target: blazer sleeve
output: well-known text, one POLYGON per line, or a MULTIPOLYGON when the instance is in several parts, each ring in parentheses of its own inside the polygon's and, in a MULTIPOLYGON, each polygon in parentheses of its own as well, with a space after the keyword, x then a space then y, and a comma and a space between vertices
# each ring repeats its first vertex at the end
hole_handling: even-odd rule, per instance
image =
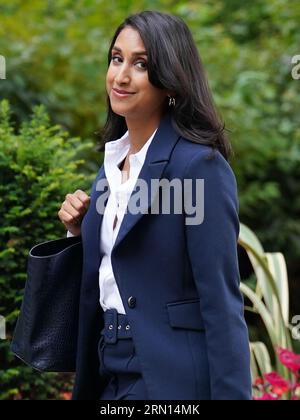
MULTIPOLYGON (((237 253, 237 243, 239 232, 238 204, 236 180, 232 170, 227 162, 220 153, 216 152, 215 157, 208 160, 204 153, 196 155, 188 164, 185 175, 185 179, 191 179, 194 185, 196 179, 204 179, 204 193, 201 198, 204 202, 204 211, 202 223, 196 224, 185 224, 187 247, 192 270, 200 300, 200 307, 205 329, 210 375, 211 395, 213 400, 251 400, 251 388, 250 357, 248 332, 244 317, 244 306, 243 297, 239 288, 240 278, 237 253)), ((191 194, 193 206, 202 206, 193 186, 191 194)))

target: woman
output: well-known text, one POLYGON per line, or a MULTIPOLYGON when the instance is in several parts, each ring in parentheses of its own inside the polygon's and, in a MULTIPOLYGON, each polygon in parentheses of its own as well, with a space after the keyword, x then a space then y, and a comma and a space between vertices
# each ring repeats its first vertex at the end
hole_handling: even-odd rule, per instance
POLYGON ((251 388, 248 335, 243 313, 243 301, 239 288, 239 275, 237 255, 237 241, 239 229, 236 182, 229 164, 230 146, 216 113, 200 59, 189 29, 182 20, 172 15, 147 10, 127 18, 117 29, 109 49, 106 85, 108 100, 108 114, 103 133, 105 157, 89 196, 81 190, 67 196, 58 214, 71 235, 82 235, 84 263, 81 296, 76 379, 72 399, 156 400, 251 399, 251 388), (161 197, 169 200, 167 210, 162 208, 161 197), (165 182, 164 186, 156 185, 153 180, 165 182), (174 180, 174 194, 169 194, 174 180))

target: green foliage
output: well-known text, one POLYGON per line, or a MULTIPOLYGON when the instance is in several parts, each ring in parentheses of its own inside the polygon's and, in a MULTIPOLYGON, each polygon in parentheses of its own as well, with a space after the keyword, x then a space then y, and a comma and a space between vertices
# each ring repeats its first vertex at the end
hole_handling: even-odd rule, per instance
POLYGON ((57 213, 66 194, 79 188, 88 192, 93 178, 84 175, 82 167, 83 161, 76 156, 93 145, 89 142, 85 142, 77 138, 71 138, 66 131, 62 131, 58 125, 52 126, 43 106, 36 107, 31 119, 23 123, 17 133, 10 121, 10 109, 8 101, 1 101, 0 106, 0 210, 1 217, 0 236, 0 288, 1 292, 0 303, 0 314, 6 318, 7 326, 7 339, 0 341, 1 362, 0 379, 1 386, 0 398, 23 398, 40 399, 59 398, 58 390, 67 392, 70 385, 65 376, 52 374, 38 374, 15 358, 9 351, 10 340, 20 306, 26 274, 26 266, 28 253, 31 247, 37 243, 65 236, 65 228, 58 218, 57 213))
POLYGON ((163 3, 170 4, 170 1, 134 1, 130 0, 113 2, 101 0, 72 0, 46 1, 34 0, 27 2, 16 0, 6 1, 0 0, 0 53, 7 58, 7 80, 1 84, 0 97, 10 99, 15 119, 19 123, 28 116, 33 105, 41 103, 45 105, 51 118, 74 134, 91 138, 105 120, 105 75, 107 67, 107 52, 110 39, 115 29, 127 15, 143 9, 160 7, 163 3), (26 25, 24 25, 24 16, 26 16, 26 25))
MULTIPOLYGON (((289 291, 286 267, 284 256, 280 253, 265 253, 263 248, 260 242, 254 233, 242 223, 240 227, 239 243, 246 251, 254 271, 256 282, 254 291, 246 283, 241 283, 241 290, 247 299, 251 302, 252 306, 246 309, 260 316, 264 324, 273 348, 273 356, 276 357, 278 348, 284 348, 292 350, 292 343, 289 329, 293 327, 289 323, 289 291)), ((256 379, 258 369, 267 369, 261 373, 270 372, 270 358, 266 346, 261 343, 251 343, 251 363, 252 377, 256 379)), ((287 368, 280 364, 278 357, 275 358, 277 371, 289 380, 291 375, 287 368)))
MULTIPOLYGON (((195 38, 206 69, 215 100, 230 132, 235 151, 235 157, 232 161, 237 176, 240 196, 240 218, 255 231, 268 249, 282 251, 286 256, 291 282, 293 312, 299 313, 299 296, 296 289, 300 267, 300 223, 298 215, 300 211, 300 134, 298 110, 300 105, 300 82, 291 78, 291 56, 300 53, 300 4, 298 0, 248 0, 242 2, 238 0, 197 0, 183 1, 161 0, 118 0, 111 2, 100 0, 60 0, 55 2, 34 0, 30 2, 15 0, 8 2, 0 0, 0 53, 7 58, 7 80, 1 82, 0 97, 9 99, 12 105, 14 119, 18 124, 28 117, 33 104, 45 103, 52 120, 66 128, 74 135, 92 137, 105 120, 105 77, 107 66, 107 51, 110 39, 116 27, 128 14, 150 9, 174 13, 182 17, 190 27, 195 38)), ((100 161, 95 160, 95 153, 85 157, 91 170, 95 171, 100 161)))
MULTIPOLYGON (((298 0, 200 0, 179 1, 169 0, 117 0, 113 2, 102 0, 76 0, 40 1, 0 0, 0 54, 6 56, 7 80, 0 80, 0 98, 10 99, 15 130, 2 115, 0 171, 11 180, 9 189, 0 193, 0 208, 5 216, 5 222, 1 228, 1 242, 5 235, 4 247, 0 255, 0 261, 8 260, 2 275, 8 276, 14 288, 6 287, 5 294, 12 293, 8 301, 12 318, 20 295, 14 293, 24 281, 25 254, 32 243, 32 235, 37 239, 56 236, 53 229, 63 229, 52 220, 57 204, 45 212, 37 207, 49 196, 57 203, 62 199, 55 184, 58 179, 66 178, 67 172, 75 174, 74 166, 67 171, 64 163, 58 163, 57 149, 61 149, 60 145, 51 150, 46 161, 42 151, 32 165, 33 156, 12 147, 13 141, 17 142, 22 130, 28 133, 21 137, 40 138, 45 135, 52 139, 62 136, 54 129, 50 134, 49 129, 24 128, 15 134, 23 120, 27 122, 34 104, 45 104, 52 121, 67 129, 73 135, 91 138, 105 120, 105 78, 107 67, 107 51, 110 39, 115 29, 128 14, 151 9, 174 13, 183 18, 191 29, 206 69, 216 103, 230 133, 235 152, 232 162, 238 181, 241 220, 254 230, 267 250, 284 252, 289 272, 290 308, 292 314, 299 314, 300 230, 300 130, 299 126, 300 80, 293 80, 291 58, 300 52, 300 4, 298 0), (50 162, 64 173, 36 182, 39 174, 43 173, 43 162, 48 169, 50 162), (35 187, 29 187, 33 179, 35 187)), ((82 170, 88 173, 95 172, 99 165, 100 157, 90 150, 75 153, 86 163, 82 170)), ((79 187, 76 181, 70 190, 64 180, 63 188, 66 193, 79 187)), ((81 143, 75 142, 74 149, 79 149, 81 143)))

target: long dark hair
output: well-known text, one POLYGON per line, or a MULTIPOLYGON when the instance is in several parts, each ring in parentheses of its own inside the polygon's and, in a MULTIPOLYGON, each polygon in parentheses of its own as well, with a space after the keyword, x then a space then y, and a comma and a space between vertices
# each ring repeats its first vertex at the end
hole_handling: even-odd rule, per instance
MULTIPOLYGON (((153 11, 142 11, 144 12, 128 16, 117 29, 112 39, 108 54, 108 67, 111 60, 111 51, 119 34, 125 27, 129 26, 138 31, 148 54, 148 59, 147 63, 149 82, 156 87, 169 90, 175 93, 176 106, 168 107, 168 98, 166 97, 165 111, 170 113, 174 129, 183 137, 193 142, 208 145, 220 151, 227 161, 230 157, 231 149, 230 143, 225 133, 225 127, 217 113, 206 77, 203 65, 191 33, 184 21, 178 17, 170 14, 153 11)), ((124 117, 114 113, 110 105, 109 97, 107 95, 107 120, 101 132, 100 144, 97 150, 104 151, 105 142, 120 138, 127 130, 126 121, 124 117)))

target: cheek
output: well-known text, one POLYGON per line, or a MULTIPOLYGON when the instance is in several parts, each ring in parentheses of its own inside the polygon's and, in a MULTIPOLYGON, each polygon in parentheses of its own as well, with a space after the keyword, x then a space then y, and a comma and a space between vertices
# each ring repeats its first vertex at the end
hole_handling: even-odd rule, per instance
POLYGON ((163 102, 165 98, 165 95, 159 90, 151 88, 151 89, 148 90, 148 97, 149 101, 155 104, 163 102))

